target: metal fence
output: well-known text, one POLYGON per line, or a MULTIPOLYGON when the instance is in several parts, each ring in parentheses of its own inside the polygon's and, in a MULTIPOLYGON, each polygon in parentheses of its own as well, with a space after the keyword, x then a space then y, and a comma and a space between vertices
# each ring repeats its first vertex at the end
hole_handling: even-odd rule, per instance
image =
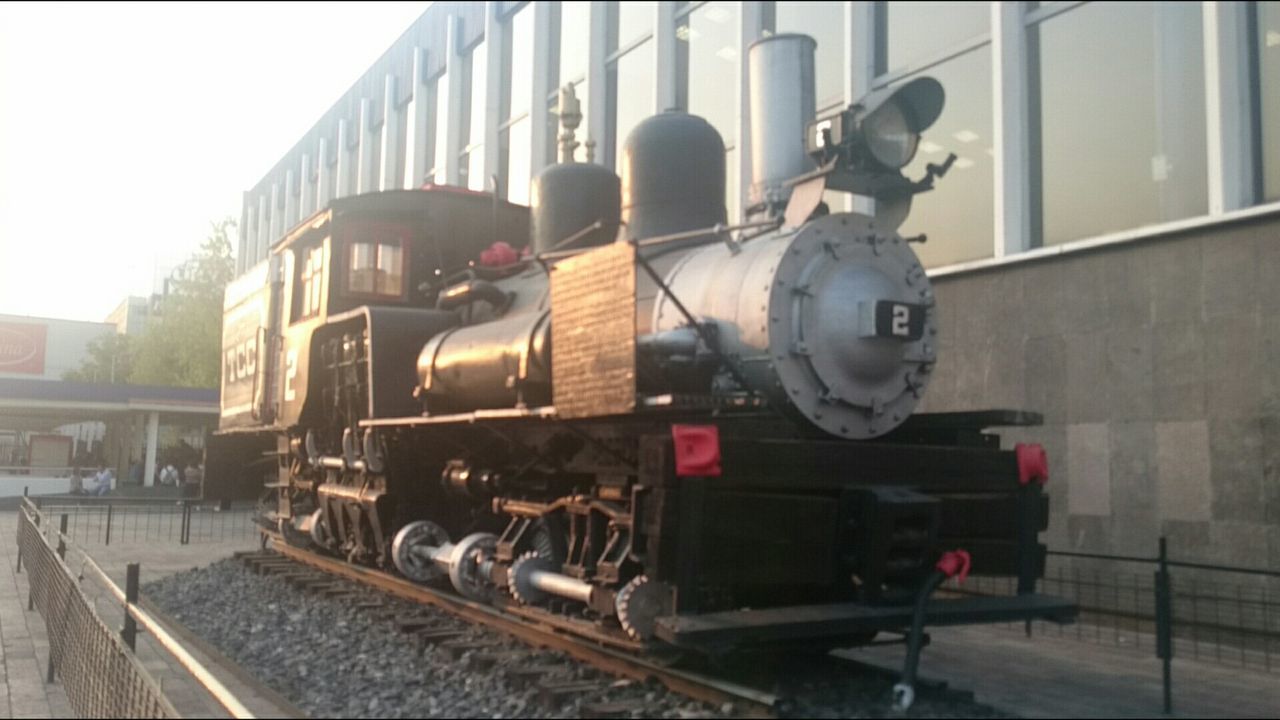
POLYGON ((29 610, 38 608, 46 626, 50 647, 46 682, 61 678, 73 710, 82 717, 180 718, 154 678, 147 672, 134 653, 140 626, 204 688, 212 698, 235 718, 254 718, 247 708, 150 615, 138 606, 140 566, 136 563, 127 564, 127 589, 120 589, 85 551, 75 546, 69 532, 71 514, 59 513, 57 527, 52 526, 52 515, 43 513, 35 503, 25 498, 19 508, 17 572, 28 572, 29 610), (119 634, 109 629, 80 585, 87 569, 121 606, 125 619, 119 634), (71 573, 65 558, 70 549, 84 560, 79 575, 71 573))
MULTIPOLYGON (((1174 655, 1266 672, 1280 672, 1280 572, 1174 560, 1167 557, 1165 540, 1161 537, 1155 557, 1143 557, 1050 551, 1048 569, 1035 590, 1078 602, 1080 610, 1076 624, 1065 626, 1045 622, 1009 623, 1005 626, 1032 635, 1068 638, 1153 653, 1164 661, 1166 680, 1166 712, 1170 711, 1170 662, 1174 655)), ((963 588, 951 588, 950 592, 990 595, 1015 594, 1015 578, 972 577, 963 588)))
POLYGON ((81 545, 170 542, 184 544, 257 538, 258 532, 254 519, 254 508, 250 506, 232 506, 226 509, 189 502, 140 503, 136 501, 78 501, 74 503, 34 499, 37 506, 50 516, 65 514, 69 517, 68 536, 81 545))
POLYGON ((179 715, 120 636, 103 622, 65 564, 66 543, 60 537, 56 551, 41 534, 39 513, 25 504, 20 508, 17 536, 20 569, 25 565, 30 589, 29 608, 38 609, 46 625, 49 642, 48 682, 61 677, 71 707, 82 717, 114 717, 175 718, 179 715))

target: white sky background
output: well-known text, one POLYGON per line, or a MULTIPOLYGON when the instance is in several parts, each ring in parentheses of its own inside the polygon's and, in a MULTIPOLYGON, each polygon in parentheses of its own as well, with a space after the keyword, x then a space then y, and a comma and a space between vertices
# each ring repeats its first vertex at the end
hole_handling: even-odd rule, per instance
POLYGON ((128 295, 147 295, 171 268, 185 260, 210 233, 210 223, 229 215, 239 222, 242 191, 252 186, 425 10, 430 2, 294 3, 93 4, 0 3, 0 313, 101 321, 128 295))

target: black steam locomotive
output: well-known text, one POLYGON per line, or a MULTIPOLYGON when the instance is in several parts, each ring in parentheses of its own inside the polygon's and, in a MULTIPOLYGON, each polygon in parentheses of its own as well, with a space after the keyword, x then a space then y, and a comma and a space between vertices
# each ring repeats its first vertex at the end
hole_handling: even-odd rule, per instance
POLYGON ((288 232, 259 267, 227 290, 222 425, 209 454, 209 484, 260 483, 262 464, 269 464, 270 522, 285 538, 423 583, 448 582, 457 592, 613 645, 637 649, 656 642, 706 652, 774 642, 836 647, 914 628, 913 667, 922 624, 1071 617, 1071 605, 1033 593, 1046 553, 1037 538, 1048 521, 1044 451, 1032 445, 1004 451, 986 427, 1036 422, 1034 414, 1011 411, 913 415, 936 363, 936 307, 929 279, 906 239, 896 232, 915 194, 929 189, 950 162, 911 182, 900 172, 943 107, 942 87, 928 77, 872 94, 833 117, 814 121, 812 38, 779 34, 750 48, 753 183, 748 223, 726 224, 724 147, 718 133, 699 117, 669 111, 640 123, 621 152, 620 178, 601 166, 571 162, 577 103, 569 89, 562 98, 563 161, 535 178, 530 209, 464 190, 440 187, 343 197, 288 232), (1021 595, 1011 598, 929 599, 944 577, 969 572, 1016 577, 1021 595), (874 215, 832 211, 822 200, 830 189, 874 198, 874 215))

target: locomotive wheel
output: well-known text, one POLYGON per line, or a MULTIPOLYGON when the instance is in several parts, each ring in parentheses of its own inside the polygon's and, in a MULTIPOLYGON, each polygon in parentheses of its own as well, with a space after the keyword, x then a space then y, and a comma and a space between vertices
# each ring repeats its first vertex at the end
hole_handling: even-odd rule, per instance
POLYGON ((478 601, 487 601, 492 591, 492 585, 482 572, 482 566, 495 553, 498 537, 489 533, 474 533, 465 537, 455 545, 450 561, 449 577, 456 590, 467 598, 478 601))
POLYGON ((330 548, 332 543, 332 538, 324 521, 324 511, 318 508, 312 515, 311 519, 310 534, 312 542, 318 547, 326 550, 330 548))
POLYGON ((422 520, 407 524, 395 535, 392 546, 392 560, 398 571, 413 582, 428 583, 443 575, 443 571, 425 551, 429 548, 436 548, 448 543, 449 539, 446 531, 438 525, 430 521, 422 520))

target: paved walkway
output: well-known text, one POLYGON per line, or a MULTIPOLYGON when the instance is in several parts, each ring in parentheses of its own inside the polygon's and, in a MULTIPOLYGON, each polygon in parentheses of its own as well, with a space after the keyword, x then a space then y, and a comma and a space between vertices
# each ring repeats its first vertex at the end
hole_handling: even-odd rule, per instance
MULTIPOLYGON (((1021 631, 1003 625, 929 629, 932 642, 923 652, 919 674, 924 677, 946 681, 954 688, 974 691, 977 700, 1028 718, 1118 718, 1163 717, 1162 663, 1154 657, 1153 643, 1145 643, 1142 650, 1038 635, 1028 640, 1021 631)), ((1176 658, 1172 663, 1173 717, 1280 718, 1280 674, 1176 658)), ((903 646, 882 646, 846 652, 853 658, 900 670, 904 652, 903 646)))
MULTIPOLYGON (((27 611, 28 573, 16 573, 16 510, 0 511, 0 624, 0 718, 40 718, 71 717, 73 712, 60 682, 45 684, 49 647, 45 626, 37 610, 27 611)), ((239 550, 257 549, 257 541, 247 533, 213 542, 196 542, 183 546, 171 541, 128 542, 114 541, 110 547, 92 544, 85 547, 105 571, 123 588, 127 562, 140 562, 142 585, 166 575, 208 564, 239 550)), ((138 656, 145 668, 157 679, 177 710, 185 717, 228 717, 151 636, 140 629, 138 637, 138 656)), ((87 572, 81 588, 94 600, 99 613, 110 627, 121 627, 124 615, 114 599, 87 572)), ((281 717, 280 712, 271 699, 254 697, 224 671, 210 667, 260 717, 281 717)), ((69 567, 76 572, 81 564, 73 553, 68 553, 69 567)))

